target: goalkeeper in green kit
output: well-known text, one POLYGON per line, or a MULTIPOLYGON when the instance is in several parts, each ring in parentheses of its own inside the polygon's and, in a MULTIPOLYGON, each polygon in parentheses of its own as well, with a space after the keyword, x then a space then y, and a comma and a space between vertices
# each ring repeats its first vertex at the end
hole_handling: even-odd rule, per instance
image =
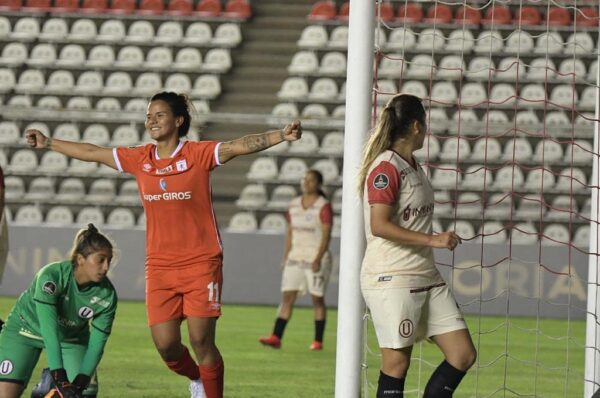
POLYGON ((117 294, 107 275, 113 255, 113 244, 90 223, 87 228, 80 231, 76 235, 69 260, 51 263, 45 266, 38 272, 29 288, 21 294, 9 315, 0 336, 0 398, 20 397, 29 381, 41 353, 45 348, 52 381, 51 386, 46 386, 46 391, 34 391, 34 395, 65 398, 96 397, 98 389, 94 374, 103 354, 104 348, 110 334, 117 307, 117 294))

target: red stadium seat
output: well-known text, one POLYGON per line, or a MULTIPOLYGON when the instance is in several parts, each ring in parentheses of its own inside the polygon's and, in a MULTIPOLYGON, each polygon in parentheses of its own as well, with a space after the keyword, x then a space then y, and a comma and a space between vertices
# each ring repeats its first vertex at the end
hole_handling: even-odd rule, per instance
POLYGON ((192 0, 173 0, 168 2, 168 13, 172 15, 176 15, 180 16, 191 15, 193 11, 193 5, 192 0))
MULTIPOLYGON (((381 20, 387 22, 391 21, 395 19, 395 12, 392 3, 382 3, 380 7, 380 16, 381 20)), ((377 9, 376 11, 376 16, 377 14, 377 9)))
POLYGON ((136 0, 112 0, 110 9, 109 11, 113 14, 131 14, 135 10, 136 6, 136 0))
POLYGON ((220 0, 200 0, 196 7, 196 15, 204 17, 219 17, 222 11, 222 8, 220 0))
POLYGON ((485 25, 510 25, 512 22, 512 15, 510 10, 508 7, 500 5, 494 5, 486 11, 485 16, 482 22, 485 25))
POLYGON ((600 22, 598 12, 596 8, 590 7, 584 7, 575 12, 575 18, 577 26, 582 26, 597 27, 600 22))
POLYGON ((50 0, 26 0, 24 6, 21 10, 25 12, 46 12, 49 10, 51 5, 50 0))
POLYGON ((336 6, 334 2, 329 0, 321 0, 316 3, 312 8, 310 13, 308 17, 310 20, 321 21, 327 20, 331 20, 335 19, 337 15, 336 6))
POLYGON ((424 21, 428 23, 444 24, 451 23, 452 19, 452 11, 448 5, 442 4, 437 4, 428 8, 426 16, 424 21))
POLYGON ((560 7, 551 7, 548 13, 547 18, 549 26, 569 26, 572 22, 570 13, 567 9, 560 7))
POLYGON ((456 24, 462 24, 463 22, 467 25, 476 25, 480 24, 482 18, 480 10, 467 6, 461 6, 456 10, 454 19, 456 24))
POLYGON ((251 7, 247 0, 229 0, 226 5, 225 10, 222 17, 233 19, 245 20, 249 19, 252 15, 251 7))
POLYGON ((142 0, 139 5, 138 9, 138 13, 145 15, 159 15, 163 13, 164 9, 164 0, 142 0))
POLYGON ((422 8, 419 4, 409 3, 408 4, 399 6, 397 17, 397 20, 402 23, 418 23, 422 21, 424 13, 422 8))
POLYGON ((22 4, 21 0, 0 0, 0 11, 15 11, 20 9, 22 5, 22 4))
POLYGON ((527 26, 538 25, 541 23, 541 16, 537 8, 533 7, 526 7, 521 8, 519 12, 515 16, 515 23, 519 23, 519 20, 521 25, 527 26))
POLYGON ((79 7, 79 0, 54 0, 54 4, 50 10, 51 13, 72 13, 77 11, 79 7))
POLYGON ((350 2, 346 0, 340 7, 337 17, 339 20, 346 21, 349 19, 350 2))
POLYGON ((102 13, 106 12, 107 8, 107 0, 83 0, 83 3, 80 9, 81 12, 86 13, 102 13))

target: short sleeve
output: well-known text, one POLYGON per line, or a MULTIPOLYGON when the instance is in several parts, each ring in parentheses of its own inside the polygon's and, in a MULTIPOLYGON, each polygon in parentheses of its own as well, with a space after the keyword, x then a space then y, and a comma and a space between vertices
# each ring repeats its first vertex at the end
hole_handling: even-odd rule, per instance
POLYGON ((144 146, 129 148, 131 147, 121 147, 113 149, 113 154, 114 158, 117 168, 120 172, 124 172, 132 174, 136 174, 136 170, 140 170, 140 166, 139 166, 144 155, 145 148, 144 146))
POLYGON ((218 160, 218 148, 221 143, 217 141, 201 141, 199 142, 193 142, 194 157, 201 167, 208 170, 212 170, 220 164, 218 160))
POLYGON ((62 283, 59 268, 50 266, 46 266, 40 270, 36 280, 34 293, 33 297, 35 301, 52 305, 56 305, 62 293, 62 283))
POLYGON ((333 220, 333 213, 332 208, 330 203, 326 203, 321 209, 320 214, 320 220, 322 224, 331 225, 333 220))
POLYGON ((382 161, 371 171, 367 178, 367 182, 368 204, 379 204, 394 205, 398 202, 401 179, 397 168, 391 163, 386 161, 382 161))

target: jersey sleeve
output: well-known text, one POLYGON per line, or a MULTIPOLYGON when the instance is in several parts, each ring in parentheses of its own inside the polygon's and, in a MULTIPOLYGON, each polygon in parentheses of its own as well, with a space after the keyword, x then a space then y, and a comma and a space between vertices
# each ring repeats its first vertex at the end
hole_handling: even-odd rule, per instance
POLYGON ((117 306, 117 297, 114 293, 110 301, 111 305, 92 319, 91 326, 90 336, 87 349, 83 359, 81 363, 79 373, 91 376, 98 365, 103 355, 105 347, 111 332, 117 306))
POLYGON ((399 192, 401 181, 401 177, 396 167, 389 162, 383 161, 373 168, 367 178, 366 186, 369 204, 379 204, 394 205, 398 202, 399 196, 399 192))
POLYGON ((333 213, 332 208, 330 203, 328 202, 321 208, 320 215, 320 220, 322 224, 331 225, 333 221, 333 213))
POLYGON ((139 165, 144 154, 145 147, 141 146, 142 147, 133 147, 135 148, 123 147, 113 148, 113 155, 117 168, 120 172, 124 172, 132 174, 136 174, 136 171, 140 169, 139 165))
POLYGON ((218 150, 221 142, 215 141, 201 141, 199 142, 194 142, 193 148, 194 154, 195 159, 201 167, 207 170, 211 170, 220 165, 218 154, 218 150))

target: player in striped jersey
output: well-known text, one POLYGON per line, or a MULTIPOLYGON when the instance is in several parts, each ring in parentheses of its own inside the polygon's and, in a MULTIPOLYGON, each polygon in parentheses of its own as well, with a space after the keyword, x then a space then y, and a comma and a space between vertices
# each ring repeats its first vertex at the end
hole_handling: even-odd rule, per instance
POLYGON ((79 231, 74 241, 69 260, 51 263, 45 266, 38 272, 29 288, 21 294, 10 313, 0 336, 0 397, 7 398, 20 397, 28 382, 39 358, 42 349, 46 350, 48 364, 55 388, 53 397, 95 397, 98 389, 94 377, 95 370, 102 357, 106 343, 111 333, 118 300, 115 290, 107 275, 113 255, 113 247, 110 241, 90 223, 87 228, 79 231))
POLYGON ((282 289, 282 300, 272 335, 258 339, 262 344, 276 348, 280 348, 284 330, 292 314, 293 307, 298 293, 304 294, 308 290, 312 297, 314 307, 315 325, 315 338, 310 346, 310 350, 321 350, 323 346, 323 336, 326 319, 326 309, 324 299, 325 292, 331 270, 331 256, 328 250, 330 239, 333 215, 331 205, 322 191, 323 178, 320 172, 316 170, 308 170, 302 180, 302 195, 292 200, 288 208, 287 215, 288 224, 286 242, 283 261, 282 289))
POLYGON ((191 380, 190 389, 192 398, 221 398, 223 394, 224 364, 220 353, 215 343, 216 323, 221 313, 222 271, 222 245, 213 208, 209 173, 215 168, 238 156, 254 153, 285 141, 295 141, 301 137, 301 126, 299 121, 292 122, 283 129, 248 135, 228 142, 183 140, 189 129, 191 121, 188 97, 171 92, 161 92, 153 96, 148 105, 145 126, 155 143, 132 148, 106 148, 86 143, 78 143, 48 138, 37 130, 27 130, 26 137, 29 145, 38 148, 47 148, 81 160, 101 163, 123 172, 130 173, 136 178, 146 217, 146 302, 148 321, 155 346, 169 369, 191 380), (189 339, 198 362, 193 359, 181 340, 181 322, 187 320, 189 339))
POLYGON ((426 130, 426 113, 421 101, 416 96, 400 94, 393 97, 382 111, 379 121, 366 146, 359 176, 359 191, 363 195, 365 227, 367 245, 361 269, 361 289, 372 318, 382 355, 377 397, 395 398, 403 397, 404 383, 409 366, 413 343, 426 338, 434 342, 446 357, 434 372, 425 389, 424 398, 450 398, 476 357, 476 352, 462 314, 448 287, 435 266, 432 248, 454 249, 462 240, 454 232, 432 233, 434 198, 433 190, 425 173, 413 156, 413 152, 423 147, 426 130))

